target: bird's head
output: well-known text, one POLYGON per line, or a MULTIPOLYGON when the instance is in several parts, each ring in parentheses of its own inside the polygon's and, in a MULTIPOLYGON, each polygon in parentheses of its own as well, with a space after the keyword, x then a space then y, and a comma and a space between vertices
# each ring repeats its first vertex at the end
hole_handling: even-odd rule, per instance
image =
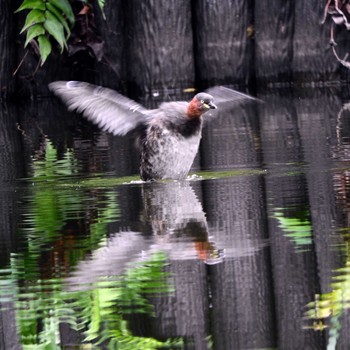
POLYGON ((204 93, 200 93, 196 94, 189 104, 187 112, 188 117, 192 118, 195 117, 199 117, 204 113, 211 109, 215 109, 218 107, 213 103, 214 99, 210 94, 204 93))

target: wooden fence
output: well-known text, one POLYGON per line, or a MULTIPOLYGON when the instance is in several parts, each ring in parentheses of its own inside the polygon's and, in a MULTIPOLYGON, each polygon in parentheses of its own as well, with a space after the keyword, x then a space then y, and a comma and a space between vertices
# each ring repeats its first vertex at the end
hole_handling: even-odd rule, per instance
MULTIPOLYGON (((270 1, 236 0, 106 0, 106 21, 97 13, 95 17, 99 37, 104 43, 104 57, 100 63, 91 57, 88 51, 82 51, 72 56, 56 54, 49 58, 42 68, 37 69, 38 59, 23 48, 24 35, 18 35, 24 22, 25 13, 15 14, 15 9, 21 4, 22 0, 3 0, 0 4, 0 53, 0 89, 2 97, 48 95, 47 84, 52 80, 67 79, 84 80, 115 88, 130 95, 141 96, 147 94, 195 87, 199 88, 219 84, 225 84, 245 86, 264 82, 270 84, 285 82, 301 83, 339 80, 346 71, 336 59, 329 44, 331 19, 322 24, 326 1, 312 0, 289 1, 281 0, 270 1)), ((346 51, 350 35, 346 30, 336 30, 336 39, 342 56, 346 51)))

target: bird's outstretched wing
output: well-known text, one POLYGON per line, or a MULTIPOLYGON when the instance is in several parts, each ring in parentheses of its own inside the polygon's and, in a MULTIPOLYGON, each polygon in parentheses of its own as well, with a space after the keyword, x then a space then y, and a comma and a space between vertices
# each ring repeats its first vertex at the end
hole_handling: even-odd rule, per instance
POLYGON ((240 92, 235 90, 233 90, 223 86, 216 86, 206 90, 206 92, 214 97, 214 100, 215 104, 223 106, 224 104, 233 103, 253 101, 259 101, 259 100, 249 95, 240 92))
POLYGON ((211 110, 204 114, 204 125, 207 125, 211 120, 216 118, 220 114, 223 109, 227 109, 232 108, 242 103, 253 102, 261 102, 260 100, 251 96, 229 88, 222 86, 216 86, 208 89, 204 91, 213 96, 214 102, 218 107, 217 109, 211 110))
POLYGON ((76 111, 81 113, 88 119, 99 126, 104 130, 112 133, 115 135, 124 135, 148 122, 147 109, 134 101, 120 94, 113 90, 83 82, 73 81, 57 81, 49 84, 49 89, 65 103, 70 111, 76 111))

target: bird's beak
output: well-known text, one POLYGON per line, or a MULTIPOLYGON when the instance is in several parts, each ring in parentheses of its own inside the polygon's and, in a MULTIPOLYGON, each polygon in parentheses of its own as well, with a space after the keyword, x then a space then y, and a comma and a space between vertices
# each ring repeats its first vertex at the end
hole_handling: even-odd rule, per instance
POLYGON ((217 107, 213 102, 209 102, 208 105, 210 109, 217 109, 217 107))

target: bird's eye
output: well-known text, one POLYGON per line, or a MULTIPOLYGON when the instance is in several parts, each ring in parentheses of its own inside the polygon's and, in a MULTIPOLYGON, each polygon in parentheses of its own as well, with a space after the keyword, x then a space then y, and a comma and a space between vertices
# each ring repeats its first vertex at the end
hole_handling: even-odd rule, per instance
POLYGON ((204 104, 204 100, 199 101, 202 103, 200 104, 204 104))

